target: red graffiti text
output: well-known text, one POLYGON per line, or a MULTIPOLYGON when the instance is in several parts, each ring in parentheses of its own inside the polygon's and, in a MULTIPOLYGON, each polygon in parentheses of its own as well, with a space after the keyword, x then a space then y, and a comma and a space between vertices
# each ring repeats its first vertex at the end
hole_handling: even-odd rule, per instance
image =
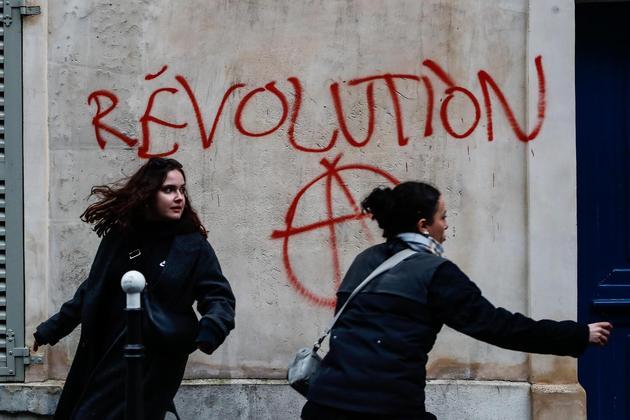
MULTIPOLYGON (((409 144, 410 138, 404 124, 405 116, 400 100, 399 82, 418 83, 425 95, 425 112, 423 116, 421 137, 426 138, 434 134, 436 124, 440 124, 449 137, 456 139, 466 139, 475 132, 481 120, 485 119, 487 141, 493 141, 497 107, 501 110, 516 139, 525 143, 534 139, 540 134, 546 112, 546 80, 541 56, 536 56, 535 63, 538 95, 536 121, 531 131, 527 132, 524 123, 519 123, 509 100, 491 74, 483 69, 476 72, 481 101, 468 87, 460 85, 436 61, 428 59, 421 63, 419 75, 399 73, 377 74, 341 82, 334 82, 329 87, 329 97, 336 119, 329 133, 324 133, 325 143, 313 145, 313 139, 300 139, 296 132, 299 120, 304 119, 303 110, 304 91, 303 84, 298 77, 287 77, 286 89, 281 89, 275 80, 260 86, 251 87, 244 83, 235 83, 227 87, 222 96, 218 98, 213 112, 204 111, 189 81, 182 75, 174 75, 171 86, 157 88, 149 95, 142 115, 138 119, 140 130, 140 139, 132 138, 113 127, 112 122, 119 99, 114 92, 103 89, 92 92, 88 98, 88 104, 96 107, 92 122, 97 143, 101 149, 105 149, 108 139, 118 139, 130 147, 138 146, 138 157, 168 156, 176 153, 180 145, 176 143, 164 150, 153 150, 151 126, 156 125, 176 130, 186 128, 189 123, 197 125, 201 149, 210 149, 215 139, 218 123, 226 117, 243 137, 262 138, 277 132, 283 133, 289 145, 296 151, 310 153, 320 153, 330 151, 342 138, 351 147, 360 148, 369 144, 373 137, 378 121, 375 103, 375 85, 383 86, 389 94, 391 111, 395 121, 397 145, 403 147, 409 144), (342 99, 342 91, 352 92, 357 89, 365 98, 365 106, 367 110, 367 125, 361 138, 352 134, 349 129, 347 111, 342 99), (279 110, 277 121, 270 127, 247 127, 244 118, 254 99, 263 95, 271 99, 267 101, 274 111, 279 110), (191 115, 190 121, 167 121, 153 114, 156 100, 167 102, 177 95, 182 95, 190 105, 191 115), (467 101, 474 111, 471 115, 452 115, 452 102, 456 97, 461 101, 467 101), (235 110, 234 115, 225 115, 226 104, 231 100, 235 110), (206 119, 209 114, 211 122, 209 131, 206 125, 206 119), (453 121, 459 121, 464 127, 455 125, 453 121)), ((165 65, 155 73, 147 74, 144 79, 148 84, 163 78, 169 67, 165 65)))

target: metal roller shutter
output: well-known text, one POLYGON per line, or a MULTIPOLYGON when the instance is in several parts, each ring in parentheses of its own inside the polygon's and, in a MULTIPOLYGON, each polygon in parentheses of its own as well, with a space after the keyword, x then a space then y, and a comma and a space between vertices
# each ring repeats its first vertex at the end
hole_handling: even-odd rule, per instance
POLYGON ((25 7, 22 2, 11 0, 3 0, 2 5, 0 23, 0 382, 24 381, 24 365, 30 363, 29 352, 25 345, 24 328, 24 267, 23 244, 23 158, 22 135, 23 114, 22 103, 22 35, 21 14, 38 14, 39 8, 25 7))

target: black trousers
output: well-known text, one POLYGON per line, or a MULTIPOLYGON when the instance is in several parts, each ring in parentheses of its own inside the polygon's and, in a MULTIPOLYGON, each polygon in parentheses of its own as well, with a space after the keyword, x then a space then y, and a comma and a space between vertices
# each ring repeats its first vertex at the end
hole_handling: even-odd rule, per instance
POLYGON ((437 417, 432 414, 427 412, 416 415, 405 415, 399 416, 388 414, 387 415, 356 412, 343 410, 315 403, 311 401, 307 401, 301 412, 301 419, 304 420, 437 420, 437 417))

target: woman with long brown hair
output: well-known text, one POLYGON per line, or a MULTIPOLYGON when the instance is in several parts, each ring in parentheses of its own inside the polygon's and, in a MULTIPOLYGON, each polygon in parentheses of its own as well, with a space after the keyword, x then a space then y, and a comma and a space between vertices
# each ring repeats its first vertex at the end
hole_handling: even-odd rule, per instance
POLYGON ((55 414, 55 419, 122 419, 124 410, 125 370, 123 347, 125 340, 124 308, 125 297, 120 286, 121 275, 130 270, 143 272, 147 282, 143 297, 145 349, 144 370, 144 411, 146 419, 163 419, 167 411, 174 411, 173 398, 181 382, 189 353, 198 348, 209 355, 222 343, 234 325, 235 300, 228 282, 222 274, 216 255, 206 239, 207 233, 192 205, 186 190, 186 178, 181 164, 174 159, 152 158, 129 178, 113 184, 93 187, 91 194, 98 199, 82 213, 81 219, 90 224, 102 240, 87 278, 79 287, 72 299, 63 304, 59 312, 38 326, 35 334, 34 350, 45 344, 53 345, 81 324, 81 335, 78 347, 55 414), (198 321, 192 307, 195 301, 202 318, 198 321))

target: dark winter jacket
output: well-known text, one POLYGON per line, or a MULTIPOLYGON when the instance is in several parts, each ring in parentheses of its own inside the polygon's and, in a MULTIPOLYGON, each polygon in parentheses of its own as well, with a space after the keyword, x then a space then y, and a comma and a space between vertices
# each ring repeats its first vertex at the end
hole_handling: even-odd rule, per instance
MULTIPOLYGON (((149 296, 154 311, 164 324, 158 328, 161 333, 167 332, 160 345, 147 348, 147 366, 154 371, 145 372, 145 378, 155 379, 150 397, 155 401, 163 400, 160 395, 171 397, 160 404, 168 404, 179 386, 189 352, 195 348, 195 343, 205 343, 205 349, 210 353, 221 344, 234 326, 234 316, 235 300, 229 284, 223 275, 213 249, 203 236, 196 232, 174 236, 164 264, 164 268, 156 279, 144 293, 144 306, 149 296), (192 307, 195 300, 202 319, 198 322, 192 307), (183 339, 179 331, 196 331, 195 335, 183 339)), ((106 355, 102 360, 94 360, 94 354, 103 355, 103 349, 94 348, 101 342, 97 328, 99 317, 97 312, 106 285, 108 269, 115 256, 127 251, 128 243, 120 233, 111 232, 102 240, 87 278, 79 287, 72 299, 63 304, 59 312, 38 326, 35 336, 39 344, 54 344, 81 324, 81 335, 77 351, 65 384, 55 417, 59 419, 70 419, 72 411, 80 399, 89 393, 98 393, 100 388, 107 385, 107 377, 114 374, 115 367, 103 366, 103 361, 112 360, 121 361, 120 355, 106 355), (95 383, 103 379, 103 384, 95 383)), ((150 412, 152 407, 146 407, 145 413, 150 412)))
MULTIPOLYGON (((373 280, 350 303, 330 334, 330 349, 311 384, 308 399, 322 405, 355 412, 404 416, 419 415, 425 412, 424 395, 427 355, 433 346, 438 333, 444 324, 473 337, 504 348, 522 351, 577 356, 588 346, 588 326, 569 321, 558 322, 549 320, 535 321, 520 314, 495 307, 482 296, 478 287, 452 262, 426 252, 419 252, 373 280)), ((338 291, 337 310, 343 305, 350 293, 381 263, 407 245, 398 239, 369 248, 356 257, 338 291)))

